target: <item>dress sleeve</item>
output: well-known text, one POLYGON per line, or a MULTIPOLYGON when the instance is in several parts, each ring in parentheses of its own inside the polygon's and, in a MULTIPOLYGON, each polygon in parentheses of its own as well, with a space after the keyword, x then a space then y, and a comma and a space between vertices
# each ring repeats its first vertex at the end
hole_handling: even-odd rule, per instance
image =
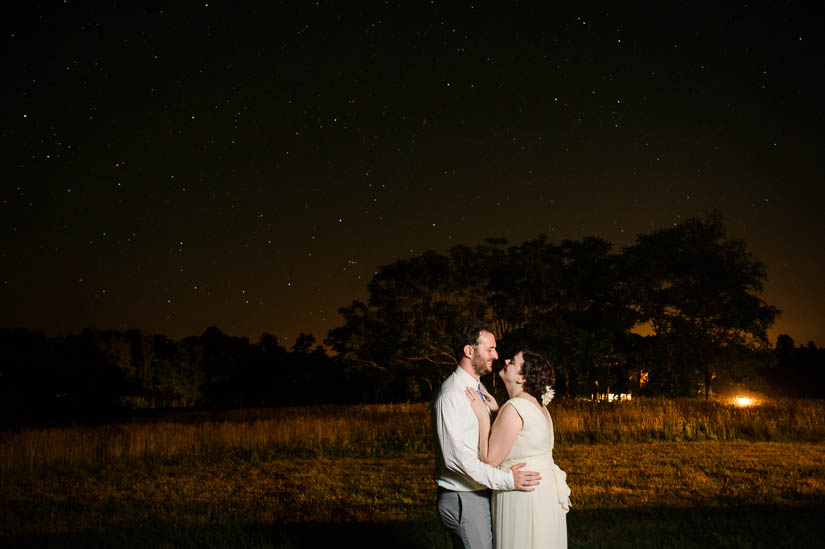
POLYGON ((522 413, 523 412, 519 409, 519 405, 518 403, 523 399, 510 398, 512 399, 507 400, 502 406, 501 404, 500 410, 504 408, 505 406, 509 405, 514 406, 516 410, 519 414, 521 417, 522 413))
POLYGON ((435 405, 436 427, 445 465, 448 469, 463 475, 488 488, 499 490, 511 490, 515 487, 511 470, 502 471, 481 461, 478 456, 478 422, 464 393, 450 392, 441 396, 435 405))
POLYGON ((524 411, 522 407, 526 402, 524 399, 516 398, 511 398, 503 404, 500 408, 499 413, 508 405, 513 406, 514 409, 520 417, 523 423, 524 421, 524 411))

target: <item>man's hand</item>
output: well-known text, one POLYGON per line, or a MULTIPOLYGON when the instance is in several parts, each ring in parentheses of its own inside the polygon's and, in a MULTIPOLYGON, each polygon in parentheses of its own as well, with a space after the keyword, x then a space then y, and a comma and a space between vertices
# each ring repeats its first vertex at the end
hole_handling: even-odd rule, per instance
POLYGON ((539 485, 541 478, 540 473, 532 471, 523 471, 521 470, 527 463, 519 463, 511 467, 514 480, 514 489, 516 490, 529 492, 534 490, 533 486, 539 485))

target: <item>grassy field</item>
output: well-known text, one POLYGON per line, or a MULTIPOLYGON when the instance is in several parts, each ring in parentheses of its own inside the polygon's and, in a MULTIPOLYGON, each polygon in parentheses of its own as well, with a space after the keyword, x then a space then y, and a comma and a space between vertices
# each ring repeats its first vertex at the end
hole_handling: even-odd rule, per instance
MULTIPOLYGON (((449 547, 448 541, 434 514, 435 492, 426 405, 401 405, 242 411, 219 414, 183 414, 129 425, 4 433, 0 439, 0 546, 7 547, 316 547, 351 538, 365 547, 449 547)), ((570 547, 802 547, 819 545, 825 534, 825 439, 820 432, 825 421, 825 405, 820 402, 788 402, 744 410, 691 401, 653 401, 621 404, 554 403, 551 407, 558 433, 555 459, 567 473, 574 506, 567 518, 570 547)))

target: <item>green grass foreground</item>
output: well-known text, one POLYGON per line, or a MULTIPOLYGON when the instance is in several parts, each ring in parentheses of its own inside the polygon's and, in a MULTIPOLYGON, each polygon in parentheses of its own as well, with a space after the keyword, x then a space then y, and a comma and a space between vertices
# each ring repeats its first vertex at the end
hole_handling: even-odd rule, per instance
MULTIPOLYGON (((182 414, 148 422, 93 428, 27 430, 0 434, 0 547, 316 547, 351 540, 363 547, 450 547, 434 513, 435 486, 431 478, 433 464, 426 404, 238 411, 219 414, 182 414)), ((574 506, 567 518, 570 547, 817 547, 825 533, 825 438, 822 434, 825 405, 820 402, 786 402, 746 409, 693 401, 640 401, 617 405, 561 402, 551 405, 557 432, 556 462, 567 472, 574 506)))

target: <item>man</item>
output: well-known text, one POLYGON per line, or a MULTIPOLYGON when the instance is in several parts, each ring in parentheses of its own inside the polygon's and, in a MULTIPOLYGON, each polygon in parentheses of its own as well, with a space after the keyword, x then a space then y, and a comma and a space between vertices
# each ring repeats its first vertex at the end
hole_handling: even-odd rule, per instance
POLYGON ((525 463, 516 464, 508 471, 499 470, 482 462, 478 456, 479 424, 464 391, 468 386, 478 391, 493 414, 499 406, 480 381, 481 376, 492 371, 492 362, 497 359, 495 336, 483 322, 472 322, 461 327, 454 338, 454 350, 459 366, 444 382, 432 402, 431 412, 436 450, 436 480, 438 484, 437 506, 442 522, 452 534, 454 548, 489 549, 493 548, 490 506, 491 489, 533 491, 541 479, 539 473, 521 470, 525 463))

